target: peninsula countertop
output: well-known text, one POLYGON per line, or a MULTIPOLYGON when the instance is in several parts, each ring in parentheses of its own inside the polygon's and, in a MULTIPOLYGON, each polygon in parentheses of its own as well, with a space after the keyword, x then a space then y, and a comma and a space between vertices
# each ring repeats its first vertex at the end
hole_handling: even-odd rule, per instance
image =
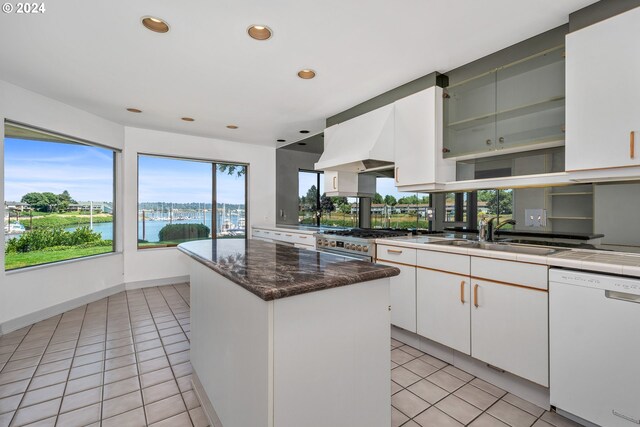
POLYGON ((383 278, 396 276, 401 272, 397 268, 330 254, 297 248, 289 245, 256 240, 234 239, 215 239, 186 242, 179 245, 178 249, 209 268, 266 301, 383 278))

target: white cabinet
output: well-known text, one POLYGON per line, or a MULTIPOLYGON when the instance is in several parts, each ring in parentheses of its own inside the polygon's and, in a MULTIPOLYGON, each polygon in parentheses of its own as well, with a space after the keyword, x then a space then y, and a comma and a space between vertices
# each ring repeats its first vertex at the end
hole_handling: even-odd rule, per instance
POLYGON ((324 171, 324 188, 327 196, 335 196, 340 195, 345 196, 349 195, 355 197, 358 193, 358 174, 353 172, 333 171, 324 171))
POLYGON ((503 284, 490 281, 473 279, 471 291, 474 305, 471 311, 471 355, 475 358, 529 380, 547 387, 549 383, 548 309, 548 295, 547 291, 503 284))
POLYGON ((566 171, 640 166, 640 56, 637 51, 640 38, 640 6, 627 12, 608 19, 570 34, 566 38, 566 171))
POLYGON ((391 278, 390 292, 391 300, 391 324, 401 328, 416 333, 416 324, 416 268, 408 266, 398 265, 391 263, 379 262, 383 264, 391 265, 400 269, 400 275, 391 278))
POLYGON ((258 228, 252 227, 252 239, 274 242, 283 242, 292 244, 297 247, 308 249, 315 249, 315 241, 313 235, 305 233, 295 232, 287 229, 275 228, 258 228))
POLYGON ((395 102, 395 145, 394 149, 395 167, 395 186, 404 191, 410 191, 412 187, 420 187, 421 190, 442 188, 447 181, 455 181, 456 168, 455 161, 443 159, 442 114, 442 87, 432 87, 401 99, 395 102))
POLYGON ((376 262, 381 264, 393 266, 400 269, 400 275, 391 278, 390 294, 391 300, 391 324, 400 328, 416 333, 416 269, 415 265, 416 261, 416 249, 399 248, 381 245, 378 245, 378 258, 376 262), (394 256, 397 262, 381 260, 380 257, 386 259, 394 256))
POLYGON ((471 313, 470 306, 471 298, 469 277, 460 275, 418 268, 417 273, 417 333, 427 338, 445 345, 466 354, 471 354, 471 325, 470 321, 471 313))

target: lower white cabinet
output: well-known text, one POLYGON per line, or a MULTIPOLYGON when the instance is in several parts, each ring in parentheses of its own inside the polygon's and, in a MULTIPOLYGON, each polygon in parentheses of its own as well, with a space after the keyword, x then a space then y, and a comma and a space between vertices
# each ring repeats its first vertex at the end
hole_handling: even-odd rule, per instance
POLYGON ((284 242, 292 244, 296 247, 307 249, 315 249, 315 241, 313 235, 302 233, 294 232, 284 229, 271 229, 255 228, 252 229, 252 238, 254 239, 272 242, 284 242))
POLYGON ((547 387, 549 383, 548 308, 548 293, 545 291, 481 280, 473 279, 471 289, 473 304, 471 311, 471 355, 475 358, 529 380, 547 387))
POLYGON ((466 354, 471 354, 471 312, 470 308, 471 298, 471 289, 469 277, 460 275, 418 268, 417 273, 417 333, 427 338, 445 345, 466 354))
POLYGON ((416 333, 416 267, 397 264, 378 260, 377 263, 396 267, 401 270, 399 275, 391 278, 390 290, 391 312, 391 324, 400 328, 416 333))

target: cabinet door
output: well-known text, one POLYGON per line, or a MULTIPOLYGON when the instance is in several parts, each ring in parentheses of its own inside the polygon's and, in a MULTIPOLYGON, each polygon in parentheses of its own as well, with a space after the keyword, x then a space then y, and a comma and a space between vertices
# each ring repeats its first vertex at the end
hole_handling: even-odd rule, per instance
POLYGON ((564 47, 559 47, 498 70, 496 74, 497 78, 496 150, 508 150, 535 144, 563 145, 565 137, 565 72, 564 47))
POLYGON ((327 195, 333 195, 356 196, 358 193, 358 174, 354 172, 332 171, 324 171, 324 188, 327 195))
POLYGON ((400 328, 416 333, 416 268, 397 264, 377 261, 377 263, 396 267, 400 269, 400 275, 391 278, 390 292, 391 302, 391 324, 400 328))
POLYGON ((439 183, 455 180, 455 163, 444 161, 442 150, 443 146, 442 137, 442 89, 438 87, 433 87, 398 100, 395 104, 395 143, 394 147, 395 169, 395 183, 397 187, 412 185, 439 183))
POLYGON ((487 281, 473 280, 471 292, 474 306, 471 310, 471 320, 472 340, 471 355, 475 358, 529 380, 547 387, 549 383, 548 320, 548 292, 487 281))
POLYGON ((495 126, 496 98, 496 72, 491 72, 447 88, 444 103, 444 158, 470 155, 476 153, 484 153, 495 150, 496 130, 495 126))
POLYGON ((640 38, 640 8, 636 8, 570 34, 566 38, 567 55, 566 60, 566 95, 567 99, 566 118, 566 171, 631 166, 640 166, 640 77, 640 59, 637 42, 640 38), (632 142, 632 131, 635 142, 635 151, 632 142))
POLYGON ((455 349, 466 354, 471 354, 471 327, 470 323, 471 309, 470 277, 418 268, 417 273, 417 333, 425 337, 455 349))

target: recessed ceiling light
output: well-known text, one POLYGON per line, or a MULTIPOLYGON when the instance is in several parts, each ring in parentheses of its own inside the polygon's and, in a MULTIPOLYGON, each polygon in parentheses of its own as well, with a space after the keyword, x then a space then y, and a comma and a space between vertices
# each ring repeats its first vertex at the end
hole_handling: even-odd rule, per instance
POLYGON ((135 108, 127 108, 127 111, 134 113, 141 113, 142 111, 142 110, 135 108))
POLYGON ((278 139, 277 142, 286 142, 286 140, 284 139, 278 139))
POLYGON ((269 27, 262 25, 252 25, 248 27, 247 31, 250 37, 256 40, 267 40, 271 38, 273 33, 269 27))
POLYGON ((188 122, 193 122, 194 120, 193 118, 189 117, 182 117, 181 120, 188 122))
POLYGON ((298 77, 299 77, 302 79, 312 79, 316 76, 316 72, 314 70, 308 69, 303 69, 297 73, 298 77))
POLYGON ((236 125, 227 125, 226 127, 229 129, 238 129, 238 126, 236 125))
POLYGON ((311 132, 308 130, 300 130, 299 132, 302 134, 307 134, 311 132))
POLYGON ((299 142, 298 145, 302 146, 306 146, 308 144, 304 142, 299 142))
POLYGON ((150 30, 154 32, 161 33, 167 33, 169 30, 169 26, 166 21, 159 18, 148 16, 142 17, 142 22, 143 26, 150 30))

